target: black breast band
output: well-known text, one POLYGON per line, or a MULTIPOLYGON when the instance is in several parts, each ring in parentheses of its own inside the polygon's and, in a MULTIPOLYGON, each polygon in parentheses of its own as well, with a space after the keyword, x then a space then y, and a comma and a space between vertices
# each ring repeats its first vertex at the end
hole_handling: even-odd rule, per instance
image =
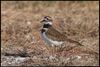
POLYGON ((43 28, 48 28, 52 26, 49 24, 45 24, 44 23, 43 28))
POLYGON ((41 31, 42 33, 46 31, 44 30, 43 28, 41 31))

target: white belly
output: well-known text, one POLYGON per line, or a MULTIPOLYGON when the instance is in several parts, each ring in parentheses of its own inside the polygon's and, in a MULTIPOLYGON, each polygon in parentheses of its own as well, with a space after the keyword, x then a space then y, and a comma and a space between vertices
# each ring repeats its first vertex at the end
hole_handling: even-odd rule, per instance
POLYGON ((52 46, 56 45, 57 46, 63 44, 63 42, 59 41, 61 42, 57 41, 54 41, 50 39, 46 36, 45 32, 44 32, 42 33, 41 34, 41 35, 43 39, 48 45, 52 46))

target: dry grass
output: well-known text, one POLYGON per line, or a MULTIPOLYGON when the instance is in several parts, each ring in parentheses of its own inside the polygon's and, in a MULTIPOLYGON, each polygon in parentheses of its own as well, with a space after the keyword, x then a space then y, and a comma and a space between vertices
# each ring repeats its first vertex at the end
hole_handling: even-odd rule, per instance
MULTIPOLYGON (((1 4, 1 46, 2 54, 12 49, 18 50, 17 48, 21 47, 24 49, 22 50, 27 50, 27 54, 31 54, 29 55, 32 56, 36 54, 36 56, 40 54, 42 55, 46 53, 48 53, 44 44, 40 36, 40 30, 41 26, 40 22, 43 16, 47 16, 47 15, 52 17, 54 21, 54 25, 62 32, 70 38, 71 38, 82 43, 82 44, 91 48, 93 48, 94 51, 99 52, 99 16, 99 2, 97 1, 61 1, 43 1, 45 2, 39 1, 2 1, 1 4)), ((19 51, 21 51, 20 49, 19 51)), ((73 65, 75 65, 74 63, 73 65)))

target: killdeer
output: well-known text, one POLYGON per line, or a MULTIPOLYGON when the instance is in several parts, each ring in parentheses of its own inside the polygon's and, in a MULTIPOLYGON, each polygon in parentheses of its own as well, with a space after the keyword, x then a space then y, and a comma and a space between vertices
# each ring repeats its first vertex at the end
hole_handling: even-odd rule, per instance
POLYGON ((45 43, 48 45, 53 47, 54 46, 61 46, 66 42, 70 42, 68 43, 70 46, 70 43, 73 43, 80 46, 84 46, 82 45, 78 42, 71 39, 68 39, 67 36, 66 36, 59 31, 54 28, 53 25, 53 21, 51 17, 49 16, 45 16, 43 20, 40 22, 43 23, 43 26, 41 30, 41 36, 45 43))

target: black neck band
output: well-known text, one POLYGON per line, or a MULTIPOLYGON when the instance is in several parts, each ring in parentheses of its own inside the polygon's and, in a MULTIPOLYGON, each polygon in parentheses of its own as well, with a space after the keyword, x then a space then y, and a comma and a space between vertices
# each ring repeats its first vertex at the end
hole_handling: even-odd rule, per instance
POLYGON ((44 28, 48 28, 52 26, 53 25, 48 24, 44 24, 43 27, 44 28))

